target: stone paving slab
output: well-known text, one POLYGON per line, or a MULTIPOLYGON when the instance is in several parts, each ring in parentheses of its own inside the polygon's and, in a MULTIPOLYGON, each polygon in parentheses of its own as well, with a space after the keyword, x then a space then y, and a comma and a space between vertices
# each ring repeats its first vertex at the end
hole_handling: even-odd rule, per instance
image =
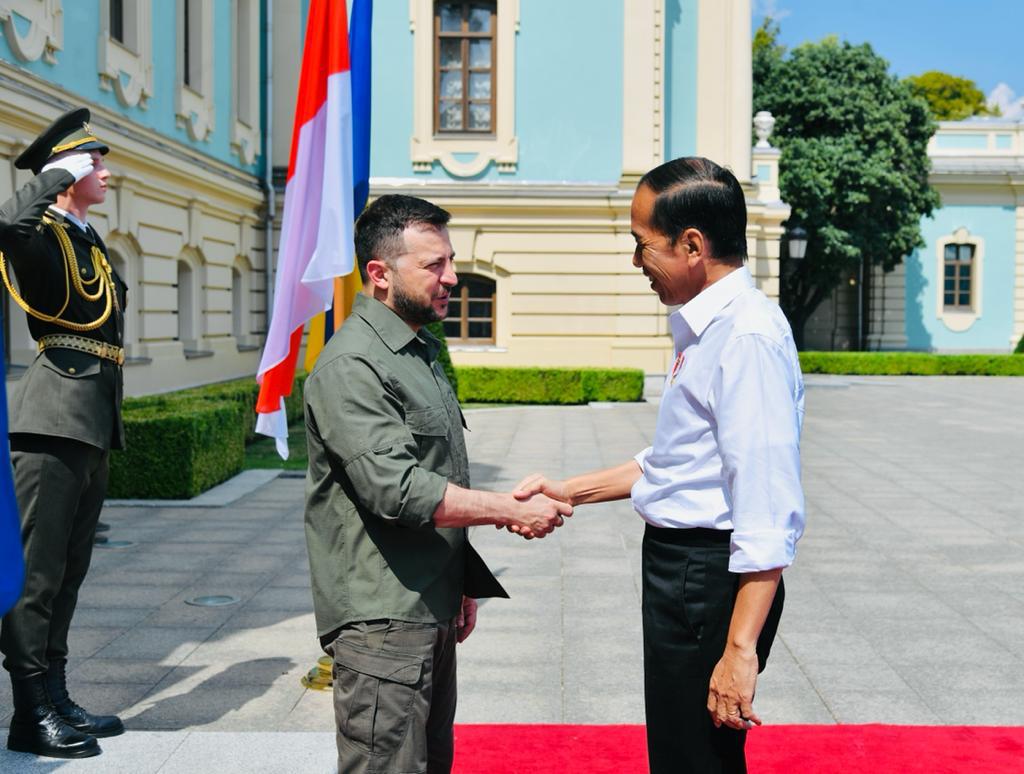
MULTIPOLYGON (((757 706, 768 723, 1024 724, 1024 476, 1024 379, 809 377, 803 456, 809 523, 794 566, 786 572, 787 604, 769 666, 759 682, 757 706)), ((221 507, 121 506, 104 510, 113 538, 134 543, 123 550, 96 550, 73 629, 70 680, 78 697, 124 716, 129 734, 103 742, 104 756, 81 762, 44 761, 0 749, 0 772, 74 771, 133 772, 334 771, 331 694, 303 689, 298 681, 320 654, 313 627, 302 520, 303 480, 279 477, 221 507), (240 600, 230 607, 205 609, 184 604, 190 596, 229 593, 240 600)), ((471 538, 513 597, 483 603, 478 630, 460 648, 460 722, 643 723, 638 554, 644 526, 626 502, 581 508, 565 528, 545 540, 528 542, 492 528, 475 528, 471 538)), ((610 407, 525 407, 467 412, 473 483, 482 488, 508 488, 535 469, 558 477, 619 463, 650 442, 658 406, 654 402, 610 407)), ((10 716, 10 685, 0 680, 0 725, 10 716)))

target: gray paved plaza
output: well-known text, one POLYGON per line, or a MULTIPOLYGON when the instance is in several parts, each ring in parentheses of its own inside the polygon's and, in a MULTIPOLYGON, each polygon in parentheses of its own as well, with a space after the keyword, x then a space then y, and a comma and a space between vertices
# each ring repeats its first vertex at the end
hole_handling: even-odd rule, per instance
MULTIPOLYGON (((755 703, 767 723, 865 723, 1024 725, 1024 458, 1024 379, 809 377, 803 455, 809 522, 794 566, 786 572, 787 602, 780 632, 755 703)), ((102 742, 104 756, 71 764, 0 751, 0 771, 189 772, 332 772, 334 756, 330 694, 304 690, 299 681, 320 654, 314 635, 302 522, 302 479, 278 478, 225 507, 107 507, 111 540, 133 542, 130 547, 97 549, 72 632, 71 684, 83 705, 121 714, 130 732, 102 742), (183 601, 200 594, 234 594, 241 603, 220 609, 189 606, 183 601)), ((474 530, 473 540, 513 597, 484 603, 477 632, 460 648, 460 723, 643 723, 638 579, 642 523, 626 502, 581 508, 566 527, 545 540, 528 542, 488 527, 474 530)), ((633 405, 479 410, 468 413, 475 486, 505 490, 536 469, 559 477, 623 461, 650 442, 658 406, 653 402, 633 405)), ((0 724, 9 717, 9 684, 0 680, 0 724)))

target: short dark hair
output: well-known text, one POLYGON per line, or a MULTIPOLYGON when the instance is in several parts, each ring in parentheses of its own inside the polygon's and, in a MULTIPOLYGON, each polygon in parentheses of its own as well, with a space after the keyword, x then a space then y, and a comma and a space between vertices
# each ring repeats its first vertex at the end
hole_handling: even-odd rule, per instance
POLYGON ((356 221, 354 233, 354 245, 361 277, 365 281, 367 277, 366 267, 369 261, 376 259, 391 263, 404 251, 403 233, 408 226, 420 224, 435 228, 441 228, 447 225, 451 217, 449 212, 421 198, 397 194, 389 194, 380 197, 367 207, 356 221))
POLYGON ((656 194, 651 225, 674 244, 685 229, 694 228, 703 233, 710 243, 713 258, 717 260, 742 262, 747 256, 746 227, 747 215, 744 193, 737 179, 732 172, 705 158, 697 157, 682 157, 665 163, 647 172, 641 179, 639 185, 646 186, 656 194))

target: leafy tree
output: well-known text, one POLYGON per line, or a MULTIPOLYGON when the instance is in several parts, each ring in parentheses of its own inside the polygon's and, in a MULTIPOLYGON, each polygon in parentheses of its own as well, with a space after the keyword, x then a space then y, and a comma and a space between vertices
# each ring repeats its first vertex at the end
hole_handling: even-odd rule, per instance
POLYGON ((780 30, 779 24, 770 17, 765 17, 761 25, 755 32, 753 40, 752 57, 753 79, 755 84, 766 80, 770 72, 781 62, 785 52, 785 47, 779 44, 777 40, 780 30))
POLYGON ((768 110, 777 118, 772 141, 781 149, 780 184, 783 199, 793 207, 788 224, 802 226, 810 235, 805 259, 784 269, 781 298, 798 346, 803 348, 803 328, 809 316, 860 263, 881 265, 888 272, 922 242, 919 221, 939 204, 938 196, 928 184, 927 142, 935 128, 925 102, 913 96, 909 86, 888 73, 888 64, 866 44, 857 46, 832 38, 799 46, 786 57, 773 39, 768 41, 778 55, 761 50, 759 72, 754 84, 754 110, 768 110))
POLYGON ((974 81, 939 71, 929 71, 919 75, 909 77, 905 79, 915 96, 925 99, 935 120, 961 120, 974 116, 998 115, 998 109, 992 110, 986 104, 984 94, 976 85, 974 81))

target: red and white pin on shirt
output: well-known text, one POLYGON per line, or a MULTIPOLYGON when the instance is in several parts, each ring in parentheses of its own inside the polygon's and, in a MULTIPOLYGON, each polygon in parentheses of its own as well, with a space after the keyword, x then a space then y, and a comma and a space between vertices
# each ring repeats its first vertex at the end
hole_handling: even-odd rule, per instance
POLYGON ((675 380, 683 364, 684 358, 684 352, 680 350, 677 354, 672 367, 669 382, 670 386, 674 385, 675 380))

